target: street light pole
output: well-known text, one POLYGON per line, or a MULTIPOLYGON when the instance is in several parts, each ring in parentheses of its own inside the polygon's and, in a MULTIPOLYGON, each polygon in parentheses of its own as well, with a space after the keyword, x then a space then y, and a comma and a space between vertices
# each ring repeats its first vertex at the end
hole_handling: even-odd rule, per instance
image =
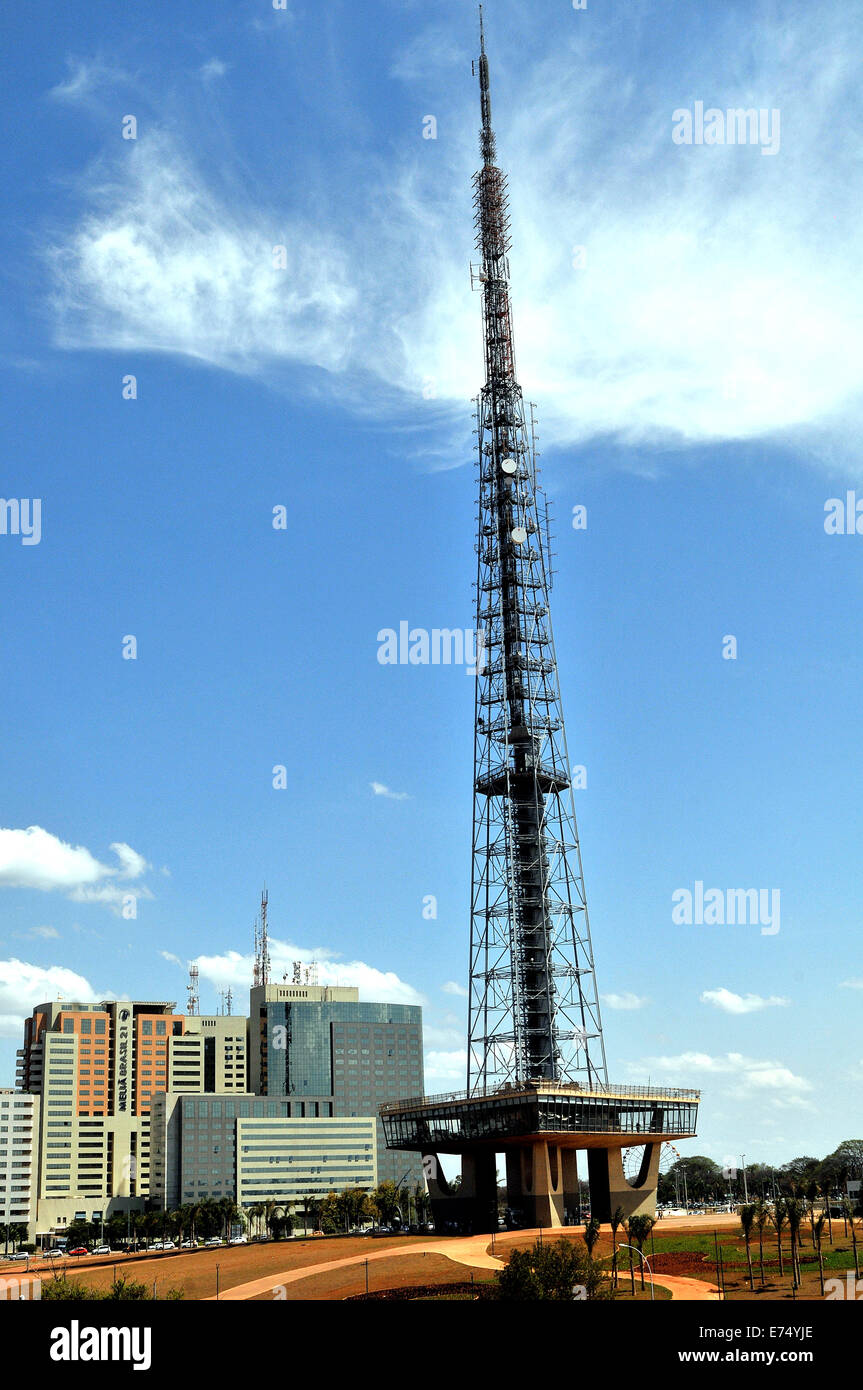
POLYGON ((741 1162, 743 1174, 744 1190, 744 1200, 748 1205, 748 1190, 745 1160, 745 1154, 741 1154, 741 1162))
POLYGON ((648 1259, 638 1248, 627 1243, 620 1243, 617 1249, 624 1248, 628 1248, 635 1251, 641 1257, 650 1277, 650 1281, 651 1301, 655 1301, 653 1275, 648 1259))

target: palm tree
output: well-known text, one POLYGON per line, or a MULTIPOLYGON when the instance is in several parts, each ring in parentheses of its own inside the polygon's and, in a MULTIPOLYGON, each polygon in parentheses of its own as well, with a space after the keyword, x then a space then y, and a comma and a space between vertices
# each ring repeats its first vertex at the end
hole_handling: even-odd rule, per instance
POLYGON ((273 1234, 273 1228, 280 1216, 284 1214, 285 1210, 284 1205, 279 1203, 273 1199, 268 1199, 263 1205, 263 1224, 267 1232, 273 1234))
POLYGON ((800 1198, 794 1196, 786 1199, 786 1206, 791 1238, 792 1267, 793 1283, 795 1288, 800 1287, 799 1245, 800 1237, 800 1229, 804 1214, 804 1204, 800 1198))
POLYGON ((618 1259, 617 1232, 620 1226, 624 1221, 624 1214, 622 1208, 618 1206, 611 1215, 610 1220, 613 1242, 613 1260, 612 1267, 614 1283, 617 1287, 618 1279, 618 1259))
POLYGON ((850 1229, 853 1251, 855 1274, 855 1279, 859 1279, 859 1266, 854 1207, 849 1197, 845 1196, 842 1201, 843 1216, 850 1229))
POLYGON ((628 1238, 628 1246, 629 1266, 631 1282, 631 1291, 633 1298, 635 1294, 635 1287, 632 1245, 634 1238, 634 1231, 632 1227, 632 1223, 635 1218, 631 1216, 628 1220, 623 1222, 624 1229, 628 1238))
POLYGON ((782 1240, 782 1230, 787 1218, 787 1207, 785 1198, 777 1195, 774 1204, 772 1219, 777 1235, 780 1278, 784 1275, 782 1240))
POLYGON ((755 1220, 756 1212, 755 1204, 748 1204, 741 1207, 739 1212, 741 1228, 744 1236, 749 1273, 750 1286, 754 1293, 754 1276, 752 1267, 751 1250, 750 1245, 753 1225, 755 1220))
POLYGON ((764 1286, 764 1255, 763 1246, 765 1229, 770 1218, 769 1210, 763 1201, 759 1200, 755 1204, 755 1215, 754 1224, 758 1235, 759 1249, 760 1283, 764 1286))
POLYGON ((262 1221, 266 1212, 266 1205, 262 1202, 255 1202, 248 1207, 247 1213, 252 1231, 257 1230, 258 1235, 262 1233, 262 1221))
POLYGON ((190 1240, 196 1241, 196 1225, 201 1216, 203 1209, 202 1203, 199 1202, 190 1204, 188 1208, 190 1228, 190 1240))
POLYGON ((628 1226, 628 1231, 630 1239, 634 1238, 641 1256, 640 1269, 641 1286, 644 1290, 644 1266, 643 1249, 644 1243, 656 1223, 654 1219, 647 1214, 631 1216, 628 1226))
POLYGON ((805 1190, 805 1198, 808 1203, 808 1213, 810 1224, 811 1237, 813 1249, 816 1247, 815 1226, 815 1202, 820 1192, 820 1188, 816 1182, 810 1182, 805 1190))
POLYGON ((813 1228, 816 1244, 819 1266, 820 1291, 823 1299, 825 1294, 823 1257, 822 1248, 822 1240, 825 1221, 825 1214, 822 1212, 815 1222, 813 1228))
POLYGON ((584 1241, 589 1255, 592 1259, 593 1250, 600 1233, 600 1224, 597 1218, 591 1217, 590 1221, 586 1224, 584 1234, 584 1241))

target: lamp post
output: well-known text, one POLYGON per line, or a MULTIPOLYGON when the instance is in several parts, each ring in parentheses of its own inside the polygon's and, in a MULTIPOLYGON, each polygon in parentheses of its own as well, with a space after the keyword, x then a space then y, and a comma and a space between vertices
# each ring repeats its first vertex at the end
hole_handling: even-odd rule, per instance
POLYGON ((741 1154, 741 1163, 743 1175, 744 1191, 744 1200, 748 1205, 748 1190, 745 1160, 745 1154, 741 1154))
POLYGON ((655 1301, 653 1278, 653 1274, 647 1257, 635 1246, 621 1242, 617 1248, 628 1248, 635 1251, 641 1258, 650 1276, 650 1283, 651 1301, 655 1301))

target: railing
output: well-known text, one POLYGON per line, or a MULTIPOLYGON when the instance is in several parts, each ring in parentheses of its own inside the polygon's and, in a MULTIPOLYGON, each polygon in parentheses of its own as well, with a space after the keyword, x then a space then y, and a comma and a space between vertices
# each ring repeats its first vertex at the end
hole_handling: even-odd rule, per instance
POLYGON ((653 1100, 662 1099, 696 1101, 700 1100, 700 1090, 655 1086, 627 1085, 583 1086, 578 1083, 538 1081, 527 1083, 509 1083, 490 1089, 469 1091, 464 1090, 387 1102, 380 1106, 380 1114, 390 1114, 425 1106, 474 1100, 505 1099, 527 1097, 537 1094, 567 1095, 587 1099, 641 1098, 653 1100))

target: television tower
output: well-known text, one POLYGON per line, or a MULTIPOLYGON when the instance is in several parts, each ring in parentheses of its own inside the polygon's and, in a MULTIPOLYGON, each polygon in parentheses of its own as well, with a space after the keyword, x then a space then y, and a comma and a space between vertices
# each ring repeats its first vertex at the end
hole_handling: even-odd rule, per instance
POLYGON ((482 11, 480 6, 481 169, 474 177, 477 243, 482 265, 471 274, 482 290, 485 382, 478 400, 479 511, 476 628, 483 655, 476 675, 473 848, 468 1065, 468 1093, 483 1095, 507 1082, 550 1081, 605 1085, 607 1074, 580 851, 549 606, 550 558, 541 520, 547 513, 538 480, 535 445, 516 373, 508 254, 511 246, 506 176, 498 166, 482 11))
POLYGON ((421 1153, 437 1229, 497 1232, 500 1188, 499 1155, 505 1154, 507 1204, 529 1226, 563 1226, 573 1221, 582 1204, 576 1153, 586 1149, 591 1213, 606 1222, 619 1207, 625 1216, 654 1215, 662 1143, 696 1134, 699 1091, 666 1086, 611 1085, 607 1075, 584 885, 549 606, 549 544, 542 532, 547 513, 538 482, 532 417, 529 426, 516 374, 508 255, 510 247, 506 178, 498 167, 481 5, 480 14, 481 169, 474 179, 478 247, 483 257, 472 278, 482 289, 486 380, 477 402, 480 498, 477 572, 474 803, 467 1092, 392 1100, 379 1106, 388 1149, 421 1153), (435 1155, 460 1156, 460 1183, 450 1183, 435 1155), (621 1154, 638 1148, 637 1172, 625 1173, 621 1154))

